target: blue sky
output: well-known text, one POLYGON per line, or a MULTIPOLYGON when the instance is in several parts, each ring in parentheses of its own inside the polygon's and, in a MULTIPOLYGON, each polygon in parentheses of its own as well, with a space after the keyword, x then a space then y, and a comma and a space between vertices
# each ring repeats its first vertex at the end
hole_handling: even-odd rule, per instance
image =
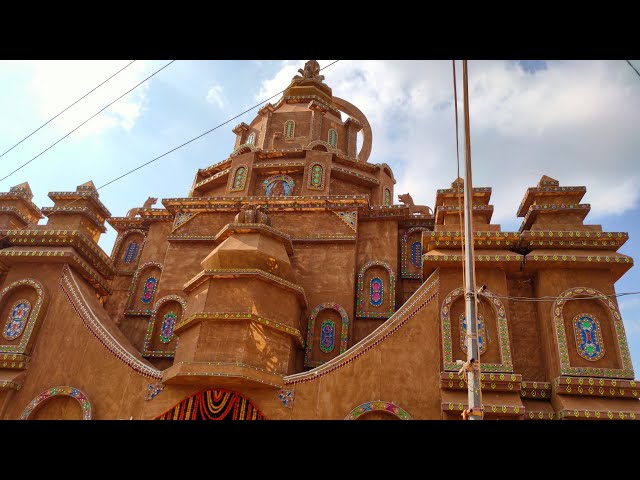
MULTIPOLYGON (((543 174, 556 178, 563 185, 584 185, 588 188, 583 202, 593 207, 585 223, 601 224, 605 231, 629 231, 630 239, 619 251, 640 260, 640 167, 637 157, 640 150, 640 77, 623 61, 471 61, 469 65, 471 132, 474 185, 493 187, 494 223, 500 223, 503 230, 516 231, 522 221, 514 215, 527 187, 534 186, 543 174)), ((304 60, 288 61, 177 61, 27 166, 0 183, 0 192, 26 180, 30 183, 37 206, 51 206, 47 192, 68 191, 91 179, 98 186, 223 122, 286 87, 304 60)), ((417 203, 433 206, 437 188, 447 187, 456 176, 451 67, 450 61, 341 61, 322 72, 334 94, 355 103, 367 116, 373 129, 373 150, 369 162, 390 164, 397 180, 396 194, 410 192, 417 203)), ((123 61, 0 61, 0 153, 129 62, 123 61)), ((99 191, 101 199, 114 215, 121 216, 151 195, 159 198, 187 196, 196 170, 225 159, 233 149, 233 125, 254 118, 255 110, 212 133, 99 191)), ((0 160, 0 178, 38 153, 168 61, 138 61, 0 160)), ((640 372, 640 294, 619 299, 636 373, 640 372)), ((636 265, 616 285, 616 292, 640 292, 640 271, 636 265)), ((99 244, 110 254, 116 233, 109 227, 99 244)), ((319 60, 322 67, 332 60, 319 60)), ((640 71, 640 61, 633 62, 640 71)))

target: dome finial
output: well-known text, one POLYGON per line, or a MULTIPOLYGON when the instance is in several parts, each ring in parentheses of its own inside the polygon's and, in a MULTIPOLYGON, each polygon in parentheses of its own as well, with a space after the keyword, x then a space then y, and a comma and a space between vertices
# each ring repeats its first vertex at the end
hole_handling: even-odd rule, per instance
POLYGON ((323 84, 324 76, 319 74, 320 70, 320 64, 315 60, 310 60, 305 63, 304 69, 299 69, 298 72, 303 76, 297 75, 292 78, 292 81, 307 80, 312 80, 323 84))

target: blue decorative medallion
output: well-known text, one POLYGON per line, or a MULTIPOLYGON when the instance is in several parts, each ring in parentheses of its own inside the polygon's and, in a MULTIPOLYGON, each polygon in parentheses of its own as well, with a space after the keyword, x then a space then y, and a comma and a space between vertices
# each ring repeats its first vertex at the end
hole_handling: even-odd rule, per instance
POLYGON ((141 299, 142 302, 146 304, 150 303, 152 300, 156 289, 157 281, 155 277, 149 277, 145 282, 141 299))
POLYGON ((22 334, 26 326, 28 317, 31 310, 31 305, 29 301, 23 299, 14 304, 10 311, 9 317, 2 332, 4 337, 9 340, 14 340, 22 334))
MULTIPOLYGON (((482 315, 478 315, 478 322, 477 327, 478 339, 479 353, 482 355, 486 350, 486 343, 487 337, 485 323, 482 315)), ((466 338, 467 326, 465 314, 463 313, 460 317, 460 329, 461 347, 466 354, 467 350, 467 345, 465 339, 466 338)))
POLYGON ((174 328, 176 323, 177 314, 173 312, 170 312, 165 315, 161 326, 160 333, 160 340, 164 343, 168 343, 172 340, 174 332, 174 328))
POLYGON ((126 264, 131 263, 135 260, 139 246, 140 245, 136 242, 132 241, 128 245, 124 258, 124 263, 126 264))
POLYGON ((415 241, 412 245, 412 254, 411 261, 413 265, 417 267, 421 267, 422 263, 421 259, 422 253, 422 248, 421 241, 415 241))
POLYGON ((574 328, 578 353, 582 357, 590 361, 595 361, 600 359, 604 354, 604 348, 599 320, 592 315, 583 313, 578 315, 574 319, 574 328))
POLYGON ((383 301, 383 283, 381 279, 375 276, 370 282, 370 302, 372 306, 378 306, 382 305, 383 301))
POLYGON ((320 349, 325 353, 330 353, 334 349, 335 339, 335 323, 328 319, 323 322, 321 326, 320 345, 320 349))

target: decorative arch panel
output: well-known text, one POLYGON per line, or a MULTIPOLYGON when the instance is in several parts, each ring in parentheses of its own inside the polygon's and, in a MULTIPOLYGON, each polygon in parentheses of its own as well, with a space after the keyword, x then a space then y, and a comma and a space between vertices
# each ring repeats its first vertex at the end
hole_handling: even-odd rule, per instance
POLYGON ((308 171, 307 188, 313 190, 324 190, 325 184, 325 174, 326 170, 324 164, 315 162, 311 164, 308 171))
POLYGON ((121 274, 133 274, 138 265, 146 239, 146 233, 144 230, 135 229, 126 231, 126 232, 118 236, 113 249, 111 257, 116 268, 116 273, 121 274))
POLYGON ((348 347, 349 321, 348 314, 340 304, 328 302, 319 304, 311 311, 309 323, 305 353, 305 366, 312 367, 318 366, 346 351, 348 347), (338 313, 339 321, 327 316, 323 317, 320 313, 327 310, 332 310, 338 313))
POLYGON ((245 189, 248 173, 248 169, 246 165, 239 165, 234 169, 233 173, 230 178, 231 183, 229 191, 241 191, 245 189))
POLYGON ((345 420, 356 420, 360 418, 366 413, 378 411, 387 412, 395 416, 401 420, 413 420, 410 414, 394 403, 377 400, 379 401, 366 402, 354 408, 345 418, 345 420))
POLYGON ((38 326, 38 320, 42 317, 45 307, 45 298, 44 289, 41 283, 33 279, 24 279, 11 283, 0 292, 0 327, 2 331, 0 338, 0 353, 26 355, 33 342, 32 337, 38 326))
POLYGON ((252 401, 233 391, 221 389, 214 389, 201 391, 185 399, 164 413, 153 419, 159 420, 266 420, 267 418, 252 401))
POLYGON ((187 304, 185 299, 177 295, 167 295, 158 300, 153 307, 153 312, 150 318, 144 341, 142 354, 146 357, 174 357, 178 343, 178 339, 174 332, 175 327, 183 317, 187 304))
POLYGON ((395 310, 395 273, 387 261, 371 261, 362 266, 358 275, 357 287, 356 312, 356 317, 371 318, 387 318, 393 314, 395 310))
POLYGON ((87 396, 80 390, 74 387, 68 386, 58 386, 46 390, 41 393, 30 402, 22 413, 20 420, 26 420, 31 419, 35 413, 41 406, 52 398, 63 395, 69 396, 77 400, 81 407, 83 420, 92 420, 92 408, 87 396))
POLYGON ((621 316, 617 307, 613 300, 596 289, 584 287, 575 287, 566 290, 559 295, 553 305, 553 318, 562 375, 577 376, 624 378, 633 380, 634 374, 627 339, 621 316), (594 314, 582 313, 572 318, 571 324, 573 329, 571 333, 575 338, 576 346, 579 356, 595 363, 605 355, 605 349, 618 354, 622 368, 587 367, 571 365, 563 310, 569 300, 575 300, 581 297, 595 301, 601 304, 609 315, 609 318, 596 318, 594 314), (614 333, 611 337, 610 344, 605 344, 602 333, 609 322, 613 323, 614 333))
MULTIPOLYGON (((498 341, 500 362, 481 362, 481 371, 486 372, 513 372, 513 366, 511 353, 506 310, 502 301, 498 298, 490 290, 486 289, 480 294, 491 305, 496 321, 496 329, 498 333, 498 341)), ((459 367, 455 362, 453 355, 453 341, 452 336, 451 313, 452 307, 455 301, 464 295, 464 288, 459 287, 451 291, 445 298, 442 304, 441 310, 442 332, 444 363, 444 367, 445 371, 458 371, 459 367)), ((460 336, 464 336, 464 331, 460 329, 460 336)))
POLYGON ((152 307, 159 287, 159 281, 164 267, 158 262, 153 261, 147 262, 138 269, 133 277, 127 300, 126 314, 131 315, 149 315, 153 313, 152 307))
POLYGON ((415 278, 422 279, 422 232, 429 230, 425 227, 413 227, 406 231, 401 238, 401 278, 415 278))

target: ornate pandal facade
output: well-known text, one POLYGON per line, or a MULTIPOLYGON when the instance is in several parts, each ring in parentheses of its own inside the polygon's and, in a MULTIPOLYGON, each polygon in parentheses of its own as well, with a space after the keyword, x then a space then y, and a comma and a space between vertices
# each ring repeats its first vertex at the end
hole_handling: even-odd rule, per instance
MULTIPOLYGON (((459 419, 466 406, 467 387, 455 361, 466 357, 461 238, 459 206, 464 183, 459 179, 436 193, 434 208, 414 205, 410 194, 394 195, 394 177, 389 165, 369 163, 373 135, 366 117, 356 106, 333 95, 314 60, 302 67, 277 103, 264 105, 251 122, 238 124, 228 158, 197 171, 190 191, 183 198, 152 198, 118 218, 103 205, 91 181, 71 191, 49 193, 54 207, 37 208, 27 182, 0 194, 0 419, 159 419, 163 420, 362 419, 459 419), (97 245, 106 220, 119 233, 110 256, 97 245)), ((622 232, 603 232, 600 225, 583 224, 590 206, 579 202, 587 190, 543 176, 537 186, 528 188, 516 214, 524 219, 518 232, 503 232, 492 220, 491 187, 473 188, 474 238, 477 284, 486 286, 478 297, 481 382, 485 419, 636 419, 640 413, 638 390, 613 283, 634 265, 631 258, 616 252, 629 236, 622 232), (553 299, 549 302, 520 302, 512 297, 553 299)))

